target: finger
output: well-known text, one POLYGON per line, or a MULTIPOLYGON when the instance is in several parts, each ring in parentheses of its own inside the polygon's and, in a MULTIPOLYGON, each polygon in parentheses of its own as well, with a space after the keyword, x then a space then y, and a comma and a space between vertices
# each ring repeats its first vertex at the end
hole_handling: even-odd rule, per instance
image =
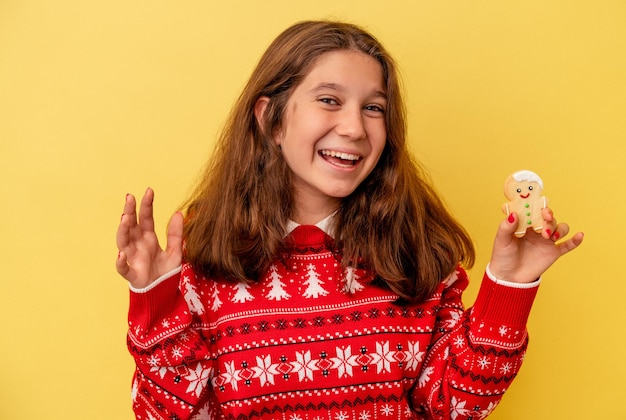
POLYGON ((170 255, 180 257, 182 256, 183 234, 183 216, 181 212, 176 212, 172 217, 168 226, 167 233, 167 239, 166 252, 170 255))
POLYGON ((518 222, 518 217, 516 213, 512 212, 505 218, 500 223, 494 239, 492 254, 489 264, 492 273, 499 278, 507 278, 512 266, 516 265, 515 261, 511 261, 510 254, 515 252, 519 239, 514 235, 518 222))
POLYGON ((126 254, 122 251, 118 251, 118 257, 115 264, 117 272, 123 277, 128 280, 129 280, 127 276, 128 276, 130 269, 129 264, 128 266, 126 254))
POLYGON ((127 214, 122 214, 120 222, 116 234, 116 244, 119 250, 125 250, 129 245, 131 240, 130 237, 130 226, 132 218, 127 214))
POLYGON ((558 237, 555 240, 554 236, 557 230, 557 223, 552 211, 550 208, 543 208, 541 212, 544 222, 543 229, 541 233, 544 238, 549 239, 556 241, 558 237))
POLYGON ((136 202, 135 197, 131 194, 126 194, 125 202, 123 214, 128 215, 129 219, 129 228, 133 227, 137 223, 136 206, 136 202))
POLYGON ((154 197, 154 193, 152 189, 148 188, 145 193, 142 199, 140 204, 139 215, 139 225, 142 231, 154 231, 153 204, 154 197))
POLYGON ((554 216, 553 211, 548 207, 544 207, 546 208, 542 208, 541 211, 542 216, 545 221, 550 222, 554 221, 554 216))
POLYGON ((577 248, 583 242, 584 236, 583 232, 578 232, 571 238, 561 243, 557 244, 557 248, 560 250, 561 256, 577 248))
POLYGON ((559 223, 556 228, 550 237, 554 242, 558 241, 560 238, 564 238, 568 234, 570 229, 568 224, 566 223, 559 223))
POLYGON ((494 245, 497 247, 505 247, 509 245, 514 239, 514 233, 517 226, 518 217, 515 212, 511 212, 500 224, 495 240, 494 245))

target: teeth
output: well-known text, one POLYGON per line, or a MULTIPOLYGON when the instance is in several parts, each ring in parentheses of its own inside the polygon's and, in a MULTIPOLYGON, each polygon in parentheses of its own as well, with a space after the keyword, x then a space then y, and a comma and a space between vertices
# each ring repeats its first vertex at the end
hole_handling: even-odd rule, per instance
POLYGON ((321 153, 328 156, 339 158, 343 160, 350 160, 355 161, 360 159, 360 156, 357 155, 340 152, 333 151, 329 150, 322 150, 321 153))

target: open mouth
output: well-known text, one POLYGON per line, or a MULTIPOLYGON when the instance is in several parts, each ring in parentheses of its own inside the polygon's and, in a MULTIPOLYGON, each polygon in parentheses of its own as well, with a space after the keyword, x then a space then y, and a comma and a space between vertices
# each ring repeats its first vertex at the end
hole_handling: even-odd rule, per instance
POLYGON ((338 166, 347 167, 353 166, 363 159, 362 157, 357 155, 348 153, 340 152, 329 150, 321 150, 319 153, 322 158, 328 162, 338 166))

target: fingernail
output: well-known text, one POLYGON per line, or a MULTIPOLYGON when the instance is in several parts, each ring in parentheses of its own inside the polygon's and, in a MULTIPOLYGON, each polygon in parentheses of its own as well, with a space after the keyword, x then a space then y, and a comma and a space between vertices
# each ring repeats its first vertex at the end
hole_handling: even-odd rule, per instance
POLYGON ((550 229, 546 229, 546 232, 549 237, 553 236, 552 235, 552 233, 550 229))
POLYGON ((514 214, 515 213, 510 213, 507 219, 509 223, 513 223, 515 219, 514 214))
POLYGON ((553 237, 556 239, 554 240, 558 240, 560 237, 560 233, 557 231, 555 231, 553 237))

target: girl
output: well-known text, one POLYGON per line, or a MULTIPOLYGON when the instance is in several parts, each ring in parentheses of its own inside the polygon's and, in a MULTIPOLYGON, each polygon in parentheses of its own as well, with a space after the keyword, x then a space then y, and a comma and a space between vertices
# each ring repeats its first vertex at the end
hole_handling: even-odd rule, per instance
POLYGON ((145 192, 137 216, 135 198, 128 194, 117 235, 119 251, 116 269, 131 285, 128 346, 137 364, 133 385, 133 407, 138 419, 403 419, 477 419, 486 417, 495 407, 520 368, 527 342, 525 325, 541 275, 556 259, 581 244, 582 233, 556 244, 570 230, 566 224, 557 225, 549 209, 543 210, 547 223, 543 231, 516 238, 513 233, 518 216, 512 213, 498 228, 490 263, 473 309, 464 311, 461 296, 469 281, 464 270, 475 261, 471 238, 446 210, 407 152, 405 115, 394 62, 373 36, 351 24, 321 21, 298 23, 280 34, 263 55, 232 112, 202 182, 186 205, 185 221, 179 211, 170 220, 165 251, 157 244, 152 213, 153 190, 145 192))

